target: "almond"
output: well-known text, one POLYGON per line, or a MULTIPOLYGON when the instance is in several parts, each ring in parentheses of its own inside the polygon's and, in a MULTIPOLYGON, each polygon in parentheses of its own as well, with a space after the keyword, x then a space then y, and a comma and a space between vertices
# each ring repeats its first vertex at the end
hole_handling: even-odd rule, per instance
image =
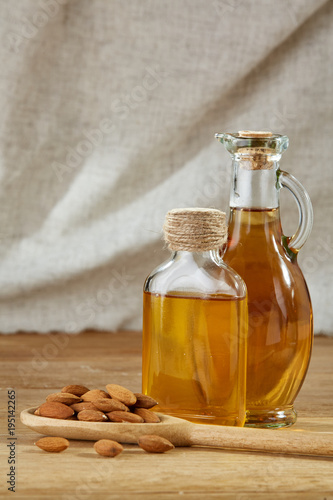
POLYGON ((119 443, 115 441, 107 439, 102 439, 94 443, 94 448, 96 452, 103 456, 111 457, 115 457, 123 451, 123 446, 119 443))
POLYGON ((40 416, 52 418, 62 419, 66 419, 74 414, 74 410, 68 406, 62 403, 56 402, 47 402, 42 404, 39 408, 39 412, 40 416))
POLYGON ((138 415, 136 415, 133 413, 122 411, 115 411, 107 413, 107 415, 108 419, 113 422, 124 422, 139 423, 143 423, 144 419, 138 415))
POLYGON ((129 411, 129 408, 119 401, 114 399, 109 399, 103 398, 105 399, 95 400, 92 403, 93 407, 94 406, 99 410, 103 411, 104 412, 110 412, 119 410, 122 411, 129 411))
POLYGON ((67 439, 60 437, 45 437, 40 439, 34 444, 44 451, 56 453, 63 451, 69 447, 69 442, 67 439))
POLYGON ((75 411, 77 413, 84 410, 96 410, 96 408, 92 402, 88 401, 85 402, 75 403, 69 406, 75 411))
POLYGON ((154 399, 146 395, 139 393, 135 393, 137 400, 134 406, 137 408, 142 408, 149 409, 158 404, 154 399))
POLYGON ((174 448, 174 446, 171 442, 164 438, 156 435, 145 435, 138 438, 138 443, 141 448, 150 453, 163 453, 170 450, 174 448))
POLYGON ((119 385, 113 384, 109 384, 105 387, 112 398, 117 400, 128 406, 134 405, 136 402, 136 397, 133 392, 119 385))
POLYGON ((145 423, 157 423, 161 422, 160 418, 152 411, 149 410, 144 408, 134 408, 133 413, 142 417, 145 423))
POLYGON ((78 420, 82 421, 97 422, 101 422, 108 421, 108 419, 106 415, 102 412, 97 410, 82 410, 84 411, 80 411, 77 415, 78 420))
POLYGON ((69 385, 64 387, 60 390, 62 391, 60 392, 73 394, 79 397, 80 397, 84 394, 90 390, 86 387, 81 385, 69 385))
POLYGON ((61 393, 54 393, 47 396, 46 401, 51 402, 59 402, 64 404, 69 405, 80 402, 81 400, 79 397, 69 393, 59 392, 61 393))
POLYGON ((34 411, 34 415, 38 415, 39 417, 40 413, 39 407, 34 411))
POLYGON ((110 398, 110 395, 105 392, 105 391, 97 389, 93 389, 95 390, 91 390, 82 395, 81 398, 84 401, 91 401, 106 398, 110 398))

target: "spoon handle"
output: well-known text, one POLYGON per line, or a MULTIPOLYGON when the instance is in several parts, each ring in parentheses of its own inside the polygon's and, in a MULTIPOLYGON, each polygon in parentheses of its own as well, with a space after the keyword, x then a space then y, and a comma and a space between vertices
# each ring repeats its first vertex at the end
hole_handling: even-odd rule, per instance
POLYGON ((199 445, 213 447, 221 447, 231 449, 254 450, 258 451, 299 455, 328 456, 333 456, 333 433, 323 433, 298 430, 276 429, 257 429, 207 425, 192 424, 190 428, 189 439, 191 445, 199 445))

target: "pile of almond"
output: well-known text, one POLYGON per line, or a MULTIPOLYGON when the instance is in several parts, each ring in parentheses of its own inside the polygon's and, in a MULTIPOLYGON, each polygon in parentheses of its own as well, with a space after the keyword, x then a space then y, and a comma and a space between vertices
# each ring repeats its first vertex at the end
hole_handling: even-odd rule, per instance
POLYGON ((156 414, 147 410, 157 405, 156 401, 148 396, 138 393, 134 393, 127 389, 119 385, 109 383, 106 387, 107 391, 96 389, 90 390, 86 387, 79 385, 70 385, 65 387, 58 393, 54 393, 47 396, 46 401, 35 412, 36 415, 52 418, 63 419, 77 419, 82 421, 99 422, 157 423, 161 421, 156 414))
MULTIPOLYGON (((105 391, 98 389, 89 390, 87 387, 79 385, 69 385, 62 388, 61 392, 51 394, 46 398, 46 402, 39 406, 34 413, 39 416, 60 419, 66 419, 92 422, 159 423, 161 419, 149 409, 156 406, 157 402, 150 397, 140 393, 134 393, 120 385, 108 384, 105 391)), ((156 453, 162 453, 175 447, 169 441, 161 437, 153 435, 146 435, 139 438, 138 445, 146 451, 156 453)), ((114 457, 123 451, 122 445, 112 440, 102 439, 93 444, 95 451, 104 456, 114 457)), ((59 452, 64 450, 69 446, 69 442, 64 438, 56 437, 45 437, 36 442, 37 446, 46 451, 53 452, 59 452)))

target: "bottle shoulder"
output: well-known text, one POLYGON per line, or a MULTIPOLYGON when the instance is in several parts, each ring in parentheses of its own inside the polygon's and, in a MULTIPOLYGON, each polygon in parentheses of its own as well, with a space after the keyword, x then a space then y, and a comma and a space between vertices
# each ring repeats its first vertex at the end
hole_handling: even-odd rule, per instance
POLYGON ((229 266, 220 259, 215 259, 213 255, 190 253, 192 252, 182 252, 182 256, 177 252, 159 266, 147 277, 144 287, 145 292, 162 294, 165 295, 174 293, 178 295, 181 294, 188 294, 200 297, 210 295, 222 295, 233 298, 246 298, 246 285, 242 278, 229 266))

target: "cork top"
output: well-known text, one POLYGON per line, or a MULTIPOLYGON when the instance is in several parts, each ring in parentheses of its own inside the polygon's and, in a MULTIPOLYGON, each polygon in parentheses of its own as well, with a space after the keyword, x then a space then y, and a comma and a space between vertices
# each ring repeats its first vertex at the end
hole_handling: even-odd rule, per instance
POLYGON ((272 137, 273 135, 273 133, 269 131, 252 131, 246 130, 244 131, 239 131, 238 133, 239 137, 246 138, 263 138, 272 137))
POLYGON ((165 240, 168 244, 169 249, 176 251, 200 252, 212 250, 219 248, 225 244, 227 240, 227 233, 226 214, 216 209, 200 208, 182 208, 170 210, 166 215, 165 223, 163 227, 165 240))
POLYGON ((268 131, 262 131, 242 130, 237 133, 233 133, 215 134, 215 136, 220 142, 224 144, 226 148, 239 163, 241 168, 248 170, 265 170, 275 168, 283 152, 287 149, 289 142, 288 137, 268 131))

